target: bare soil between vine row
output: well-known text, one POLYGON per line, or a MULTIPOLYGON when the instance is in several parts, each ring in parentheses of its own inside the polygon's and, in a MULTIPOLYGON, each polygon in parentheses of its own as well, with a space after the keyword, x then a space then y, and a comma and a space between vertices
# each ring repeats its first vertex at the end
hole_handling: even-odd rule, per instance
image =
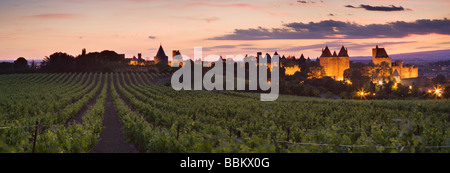
POLYGON ((101 131, 98 144, 95 147, 92 152, 95 153, 140 153, 136 146, 132 143, 128 143, 123 132, 121 121, 119 115, 117 114, 116 107, 113 102, 111 93, 110 78, 108 78, 107 87, 108 87, 106 100, 105 105, 105 113, 103 117, 103 123, 104 129, 101 131))

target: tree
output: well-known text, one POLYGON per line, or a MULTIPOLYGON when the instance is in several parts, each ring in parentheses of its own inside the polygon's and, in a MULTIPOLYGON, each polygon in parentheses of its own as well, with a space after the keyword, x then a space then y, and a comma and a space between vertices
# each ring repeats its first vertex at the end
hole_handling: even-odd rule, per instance
POLYGON ((370 89, 370 78, 368 75, 367 69, 370 68, 366 64, 362 63, 350 63, 350 68, 344 71, 344 78, 349 78, 351 82, 353 87, 358 90, 365 88, 366 90, 370 89))
POLYGON ((101 71, 106 63, 106 57, 100 53, 98 52, 90 52, 90 53, 83 55, 81 55, 76 58, 75 57, 75 62, 76 70, 79 71, 84 72, 88 72, 101 71))
POLYGON ((103 51, 99 54, 103 55, 106 60, 111 61, 120 61, 124 60, 121 56, 114 51, 106 50, 103 51))
POLYGON ((72 72, 75 68, 74 58, 73 56, 66 53, 58 52, 56 52, 49 56, 44 59, 42 67, 44 71, 51 72, 72 72))
POLYGON ((444 76, 440 74, 441 75, 437 75, 433 80, 434 85, 435 84, 442 85, 446 83, 446 79, 445 76, 444 76))
POLYGON ((378 69, 380 70, 377 70, 379 78, 380 79, 384 81, 390 81, 390 77, 391 77, 393 72, 391 67, 389 63, 382 61, 378 69))
POLYGON ((311 71, 308 74, 308 79, 319 78, 323 78, 325 75, 325 69, 321 66, 313 66, 315 67, 310 67, 309 71, 311 71))
MULTIPOLYGON (((367 76, 363 76, 361 71, 359 70, 351 70, 349 78, 352 83, 352 85, 357 89, 361 89, 366 87, 364 86, 368 86, 365 84, 369 84, 370 80, 371 79, 367 76)), ((369 89, 370 88, 365 88, 367 89, 369 89)))
MULTIPOLYGON (((300 65, 300 75, 304 78, 313 78, 309 75, 317 75, 314 77, 318 78, 321 76, 320 71, 321 73, 323 69, 323 65, 322 67, 319 62, 315 62, 311 61, 312 62, 305 63, 302 65, 300 65)), ((324 71, 323 72, 324 74, 324 71)))
POLYGON ((350 68, 345 70, 344 69, 344 74, 343 75, 344 79, 350 79, 351 69, 350 68))
POLYGON ((76 71, 80 71, 85 72, 87 71, 92 72, 96 71, 109 72, 113 70, 115 68, 119 67, 121 62, 125 59, 123 57, 115 52, 116 51, 105 50, 101 52, 91 52, 87 54, 82 54, 76 57, 75 59, 75 63, 76 71))
POLYGON ((445 87, 443 95, 445 98, 450 98, 450 86, 446 86, 448 87, 445 87))
POLYGON ((14 64, 13 63, 5 62, 1 62, 0 65, 0 73, 10 73, 12 72, 14 67, 13 68, 14 64))
POLYGON ((25 58, 21 57, 20 57, 15 61, 14 62, 14 69, 24 69, 28 68, 28 62, 25 58))

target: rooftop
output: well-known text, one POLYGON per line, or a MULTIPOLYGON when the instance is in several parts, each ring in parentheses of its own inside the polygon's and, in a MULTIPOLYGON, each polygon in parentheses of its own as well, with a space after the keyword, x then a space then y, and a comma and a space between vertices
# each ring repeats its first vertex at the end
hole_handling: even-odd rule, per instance
POLYGON ((161 44, 156 55, 158 57, 166 57, 166 55, 162 47, 162 46, 161 44))
POLYGON ((338 57, 349 57, 347 49, 344 48, 344 46, 342 46, 339 52, 338 57))
POLYGON ((332 55, 328 47, 326 45, 326 47, 323 51, 322 49, 322 53, 320 57, 331 57, 332 55))
POLYGON ((376 51, 375 58, 387 58, 389 57, 385 49, 383 48, 379 48, 377 44, 376 48, 373 49, 376 51))

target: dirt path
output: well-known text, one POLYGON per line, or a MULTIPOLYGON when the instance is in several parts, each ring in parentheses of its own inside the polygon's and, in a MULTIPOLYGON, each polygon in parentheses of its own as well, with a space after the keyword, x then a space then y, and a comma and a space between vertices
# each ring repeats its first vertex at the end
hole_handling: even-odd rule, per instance
MULTIPOLYGON (((113 102, 111 94, 111 89, 110 82, 111 78, 107 78, 107 84, 108 89, 105 106, 105 113, 103 119, 103 124, 104 128, 100 134, 100 138, 99 142, 95 147, 92 152, 95 153, 139 153, 139 151, 135 144, 127 143, 126 139, 122 130, 122 125, 120 121, 120 118, 116 111, 116 108, 113 102)), ((112 77, 113 83, 117 89, 117 84, 116 82, 120 82, 123 86, 125 83, 129 85, 132 81, 128 78, 123 79, 121 78, 117 81, 115 80, 115 76, 112 77)), ((119 96, 127 105, 133 111, 137 112, 130 104, 127 100, 123 98, 122 93, 118 92, 119 96)), ((137 79, 136 84, 145 84, 152 81, 145 81, 137 79)), ((162 79, 158 79, 154 82, 158 83, 162 79)))
POLYGON ((110 78, 108 78, 107 86, 108 88, 105 106, 105 113, 103 119, 103 124, 104 128, 100 134, 100 139, 98 143, 95 147, 92 152, 95 153, 137 153, 139 152, 135 145, 127 143, 124 134, 122 130, 122 125, 120 122, 120 118, 117 113, 116 108, 113 102, 111 94, 110 78))

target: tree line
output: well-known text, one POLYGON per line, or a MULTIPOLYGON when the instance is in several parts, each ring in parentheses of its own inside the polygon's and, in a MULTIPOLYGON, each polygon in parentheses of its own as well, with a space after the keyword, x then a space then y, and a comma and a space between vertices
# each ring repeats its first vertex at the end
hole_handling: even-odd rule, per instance
POLYGON ((1 62, 0 65, 0 74, 19 73, 28 73, 35 72, 36 66, 37 66, 33 59, 30 65, 27 60, 23 57, 19 57, 13 62, 1 62))
POLYGON ((49 56, 44 58, 41 66, 41 70, 45 72, 110 72, 116 67, 121 65, 125 59, 118 54, 114 51, 105 50, 101 52, 93 52, 86 54, 82 54, 75 57, 66 53, 58 52, 54 53, 49 56))
POLYGON ((55 73, 78 72, 112 72, 115 68, 120 68, 127 65, 124 57, 118 54, 115 51, 105 50, 101 52, 91 52, 87 54, 82 54, 75 56, 66 53, 60 52, 56 52, 44 58, 40 65, 37 65, 33 60, 30 66, 28 62, 25 58, 21 57, 17 59, 14 63, 6 62, 0 63, 0 74, 15 73, 27 73, 38 72, 55 73))

